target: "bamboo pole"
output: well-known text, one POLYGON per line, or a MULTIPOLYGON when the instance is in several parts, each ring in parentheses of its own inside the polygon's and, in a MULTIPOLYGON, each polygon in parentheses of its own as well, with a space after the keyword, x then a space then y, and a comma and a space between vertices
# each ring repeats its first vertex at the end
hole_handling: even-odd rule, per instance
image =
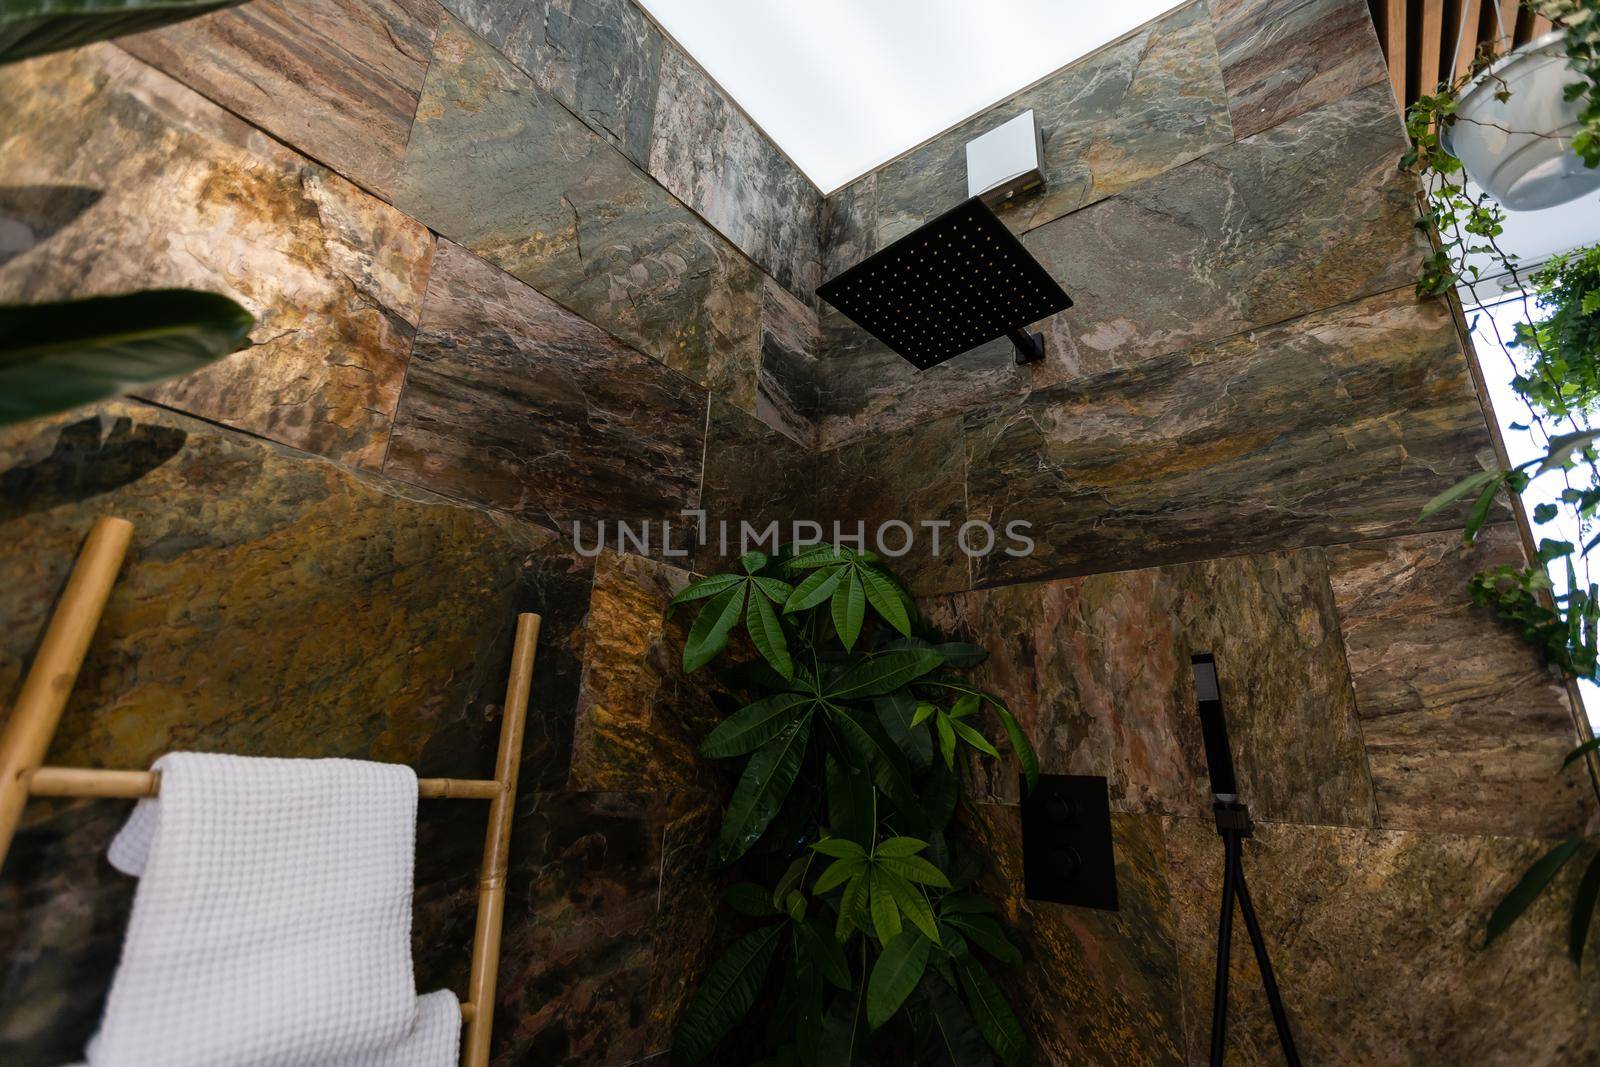
POLYGON ((0 863, 8 851, 29 794, 29 780, 44 759, 108 599, 131 538, 132 524, 120 518, 100 517, 91 530, 47 628, 0 739, 0 863))
MULTIPOLYGON (((115 770, 46 766, 36 769, 28 778, 28 792, 30 796, 50 797, 110 798, 133 799, 152 798, 159 795, 160 773, 151 771, 115 770)), ((499 796, 501 789, 498 780, 482 779, 418 778, 419 797, 426 799, 459 799, 492 800, 499 796)))
POLYGON ((518 621, 504 708, 495 777, 502 790, 491 802, 479 888, 478 909, 467 999, 475 1008, 466 1021, 463 1060, 464 1067, 487 1067, 493 1019, 511 828, 513 819, 523 736, 534 660, 541 619, 537 614, 520 614, 518 621))

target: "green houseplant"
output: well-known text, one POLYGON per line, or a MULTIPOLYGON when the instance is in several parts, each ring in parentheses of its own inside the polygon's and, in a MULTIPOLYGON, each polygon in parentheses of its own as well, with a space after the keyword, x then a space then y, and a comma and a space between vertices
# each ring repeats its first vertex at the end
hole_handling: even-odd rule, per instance
POLYGON ((966 682, 960 672, 984 659, 984 650, 930 633, 900 582, 871 553, 827 546, 741 557, 739 572, 711 576, 686 588, 672 603, 700 605, 684 649, 684 670, 697 670, 730 650, 730 637, 742 626, 752 650, 719 676, 743 701, 702 741, 702 754, 744 763, 720 828, 717 855, 742 877, 725 894, 728 907, 747 928, 705 973, 675 1032, 673 1061, 698 1063, 731 1034, 760 1045, 770 1066, 867 1064, 886 1046, 919 1063, 1018 1065, 1028 1060, 1027 1038, 989 969, 1022 959, 987 899, 972 888, 981 866, 949 833, 969 752, 1000 757, 980 725, 988 716, 999 722, 1030 789, 1039 774, 1033 748, 1001 699, 966 682), (746 1021, 757 1003, 765 1004, 764 1022, 746 1021))
POLYGON ((36 305, 0 306, 0 427, 116 396, 135 388, 192 372, 245 346, 255 319, 240 304, 219 294, 186 290, 154 290, 36 305))
MULTIPOLYGON (((1600 541, 1594 526, 1600 503, 1600 432, 1589 421, 1600 406, 1600 246, 1579 249, 1552 260, 1526 278, 1517 258, 1501 246, 1505 210, 1486 194, 1470 192, 1462 178, 1462 161, 1452 155, 1442 134, 1457 121, 1461 87, 1490 62, 1482 56, 1461 78, 1424 96, 1408 109, 1406 120, 1410 146, 1401 163, 1421 181, 1423 210, 1417 224, 1434 242, 1416 287, 1420 296, 1446 296, 1463 290, 1480 306, 1479 282, 1503 274, 1519 292, 1518 319, 1507 337, 1490 315, 1486 337, 1518 371, 1512 385, 1527 409, 1527 422, 1513 424, 1539 440, 1546 453, 1508 470, 1491 470, 1472 475, 1429 502, 1422 511, 1423 520, 1464 499, 1472 499, 1463 534, 1467 545, 1475 541, 1502 490, 1520 496, 1539 478, 1562 479, 1558 503, 1539 504, 1530 517, 1541 527, 1562 518, 1581 538, 1541 537, 1534 566, 1490 568, 1469 579, 1468 594, 1538 650, 1548 662, 1574 678, 1600 679, 1600 586, 1589 578, 1588 558, 1600 541), (1564 589, 1549 579, 1551 565, 1565 571, 1564 589)), ((1600 166, 1600 0, 1533 0, 1525 5, 1560 28, 1569 65, 1580 77, 1565 90, 1567 99, 1580 102, 1579 129, 1570 146, 1588 167, 1600 166)), ((1600 839, 1576 837, 1550 848, 1505 896, 1487 921, 1487 943, 1501 935, 1577 856, 1589 855, 1573 897, 1567 945, 1573 963, 1581 963, 1600 892, 1600 839)), ((1557 773, 1567 773, 1600 745, 1599 738, 1580 745, 1569 754, 1557 773)))

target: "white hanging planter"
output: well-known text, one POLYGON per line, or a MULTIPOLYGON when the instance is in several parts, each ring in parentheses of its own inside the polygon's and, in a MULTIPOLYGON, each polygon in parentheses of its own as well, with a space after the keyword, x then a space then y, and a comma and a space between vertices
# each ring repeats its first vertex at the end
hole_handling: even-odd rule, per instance
POLYGON ((1571 147, 1571 139, 1578 131, 1581 100, 1565 101, 1563 87, 1581 79, 1568 65, 1559 29, 1525 44, 1478 74, 1460 93, 1456 122, 1443 131, 1443 147, 1461 160, 1468 176, 1509 211, 1528 211, 1557 206, 1600 188, 1600 168, 1587 168, 1571 147), (1496 99, 1502 88, 1510 92, 1507 100, 1496 99))

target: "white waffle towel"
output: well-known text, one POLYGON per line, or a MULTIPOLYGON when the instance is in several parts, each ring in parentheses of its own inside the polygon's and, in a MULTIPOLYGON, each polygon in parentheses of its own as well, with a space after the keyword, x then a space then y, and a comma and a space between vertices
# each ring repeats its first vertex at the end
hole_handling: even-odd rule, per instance
POLYGON ((88 1046, 91 1067, 451 1067, 457 1061, 460 1030, 459 1004, 449 991, 420 998, 415 993, 410 946, 417 782, 410 767, 348 760, 296 760, 173 752, 153 765, 161 773, 160 798, 141 801, 108 852, 115 867, 140 878, 122 952, 99 1030, 88 1046))

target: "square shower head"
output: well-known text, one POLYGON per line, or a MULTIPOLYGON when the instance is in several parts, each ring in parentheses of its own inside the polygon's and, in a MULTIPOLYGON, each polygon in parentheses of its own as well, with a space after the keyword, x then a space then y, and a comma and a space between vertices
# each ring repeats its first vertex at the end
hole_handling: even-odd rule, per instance
POLYGON ((1042 342, 1024 332, 1027 326, 1073 305, 1067 294, 985 204, 975 196, 821 285, 817 294, 919 369, 927 369, 998 337, 1011 336, 1019 347, 1019 363, 1042 355, 1042 342))

